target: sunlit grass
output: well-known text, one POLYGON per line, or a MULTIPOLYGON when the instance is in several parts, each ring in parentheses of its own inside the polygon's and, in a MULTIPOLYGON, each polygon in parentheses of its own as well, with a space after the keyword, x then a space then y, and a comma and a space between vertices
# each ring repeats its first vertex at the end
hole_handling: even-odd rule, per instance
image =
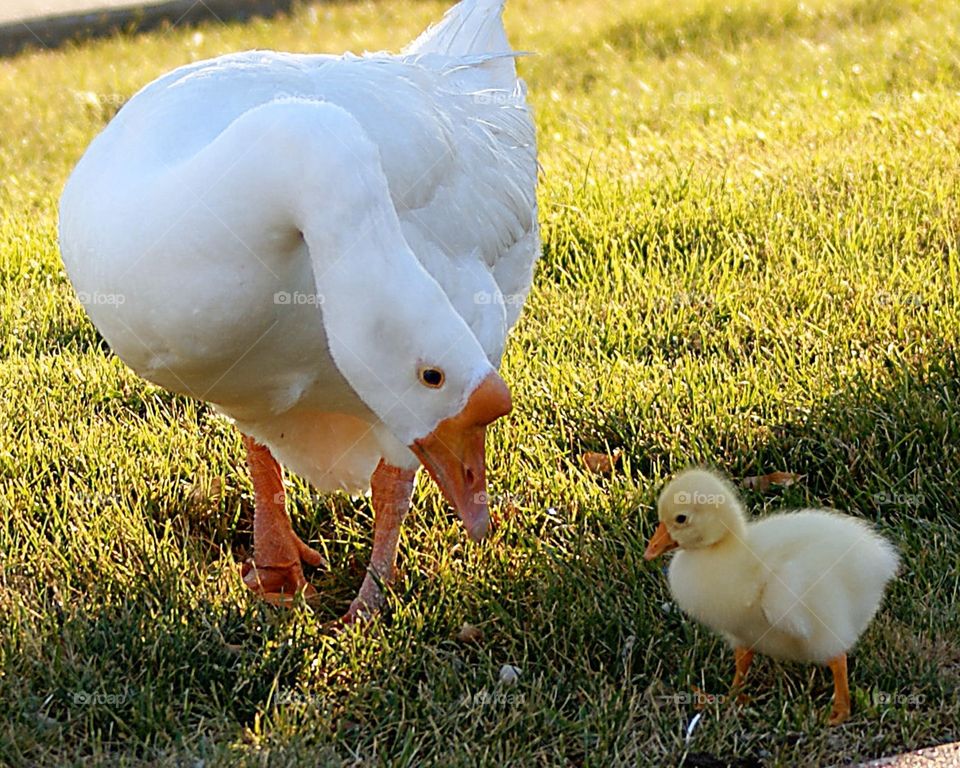
POLYGON ((506 21, 516 48, 537 52, 519 63, 535 106, 541 141, 544 260, 504 365, 517 408, 494 432, 490 452, 491 493, 500 499, 501 525, 489 543, 473 547, 425 479, 401 542, 402 575, 384 620, 365 635, 332 636, 323 624, 345 609, 362 578, 373 526, 367 501, 317 495, 293 478, 294 526, 326 553, 332 569, 310 575, 326 597, 321 608, 278 613, 249 599, 235 567, 249 543, 251 492, 236 431, 204 407, 142 382, 109 353, 73 297, 56 249, 56 200, 71 166, 124 100, 157 75, 188 61, 255 46, 304 51, 396 49, 442 13, 444 2, 348 2, 300 7, 290 18, 154 32, 0 60, 0 683, 0 764, 29 765, 61 762, 264 763, 676 765, 690 752, 790 766, 833 763, 956 738, 960 660, 957 568, 960 467, 960 198, 960 7, 931 0, 623 0, 510 0, 506 21), (761 661, 751 675, 753 703, 743 710, 711 707, 686 745, 691 706, 676 699, 692 689, 723 690, 733 662, 719 640, 669 609, 663 574, 641 558, 660 481, 689 462, 711 462, 737 477, 787 469, 806 476, 797 487, 746 496, 756 513, 806 504, 834 505, 872 519, 904 552, 904 572, 850 663, 856 712, 848 725, 828 733, 829 681, 809 668, 761 661), (624 458, 612 479, 585 474, 580 453, 621 448, 624 458), (497 669, 506 662, 523 669, 517 688, 497 689, 497 669), (453 640, 463 621, 484 628, 478 647, 453 640))

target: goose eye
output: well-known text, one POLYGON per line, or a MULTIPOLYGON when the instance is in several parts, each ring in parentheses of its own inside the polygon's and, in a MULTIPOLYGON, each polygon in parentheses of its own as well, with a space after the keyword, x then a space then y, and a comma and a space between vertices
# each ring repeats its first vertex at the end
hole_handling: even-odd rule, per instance
POLYGON ((419 376, 421 383, 428 387, 437 389, 443 386, 445 379, 445 374, 441 369, 425 367, 420 369, 419 376))
POLYGON ((679 514, 675 519, 676 523, 681 525, 685 523, 687 520, 687 515, 683 514, 679 514))

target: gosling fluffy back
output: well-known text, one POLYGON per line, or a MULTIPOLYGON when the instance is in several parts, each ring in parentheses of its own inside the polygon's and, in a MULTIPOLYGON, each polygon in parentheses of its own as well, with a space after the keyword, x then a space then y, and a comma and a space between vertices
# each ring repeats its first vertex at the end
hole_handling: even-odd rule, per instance
POLYGON ((851 649, 878 610, 886 585, 897 573, 899 559, 895 548, 865 521, 830 510, 804 509, 748 522, 733 485, 705 469, 684 471, 665 487, 658 504, 659 519, 679 549, 669 568, 670 589, 682 610, 724 635, 732 645, 750 647, 774 657, 822 663, 851 649))

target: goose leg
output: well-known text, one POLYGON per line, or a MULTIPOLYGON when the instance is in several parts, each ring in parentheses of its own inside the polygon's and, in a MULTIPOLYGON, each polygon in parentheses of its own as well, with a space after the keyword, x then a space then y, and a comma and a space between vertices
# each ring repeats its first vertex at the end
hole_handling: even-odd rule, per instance
POLYGON ((828 723, 833 726, 844 722, 850 715, 851 707, 847 673, 847 661, 846 654, 842 654, 830 660, 828 664, 833 676, 834 686, 834 698, 832 711, 828 723))
POLYGON ((382 588, 393 580, 397 555, 400 527, 409 509, 416 471, 400 469, 381 460, 371 478, 371 500, 375 515, 374 541, 370 563, 359 593, 342 619, 345 624, 369 618, 381 609, 385 600, 382 588))
POLYGON ((244 436, 243 440, 246 451, 246 458, 255 490, 254 555, 252 562, 244 563, 242 573, 244 584, 270 602, 278 603, 289 602, 297 591, 304 590, 305 595, 315 594, 315 590, 304 578, 301 561, 317 567, 325 562, 323 558, 316 550, 309 547, 294 533, 290 519, 285 510, 285 496, 282 479, 282 469, 267 447, 257 443, 252 437, 244 436))
MULTIPOLYGON (((740 692, 753 659, 754 651, 748 647, 736 646, 734 650, 735 664, 735 675, 730 688, 731 695, 737 694, 736 703, 743 705, 749 703, 749 697, 740 692)), ((723 701, 727 698, 722 695, 716 695, 705 692, 697 686, 693 684, 692 689, 694 693, 694 710, 701 711, 706 709, 708 705, 718 700, 723 701)))

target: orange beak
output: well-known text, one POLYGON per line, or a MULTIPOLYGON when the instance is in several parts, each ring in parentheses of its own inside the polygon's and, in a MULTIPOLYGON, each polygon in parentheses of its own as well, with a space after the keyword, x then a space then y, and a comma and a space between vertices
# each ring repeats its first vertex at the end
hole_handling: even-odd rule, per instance
POLYGON ((487 534, 489 525, 485 478, 485 434, 487 425, 509 412, 512 406, 509 390, 498 374, 492 371, 472 393, 461 412, 443 421, 427 436, 414 442, 410 447, 460 516, 472 541, 479 541, 487 534))
POLYGON ((649 542, 644 554, 644 559, 648 561, 656 558, 662 554, 678 547, 678 543, 671 537, 665 524, 661 521, 649 542))

